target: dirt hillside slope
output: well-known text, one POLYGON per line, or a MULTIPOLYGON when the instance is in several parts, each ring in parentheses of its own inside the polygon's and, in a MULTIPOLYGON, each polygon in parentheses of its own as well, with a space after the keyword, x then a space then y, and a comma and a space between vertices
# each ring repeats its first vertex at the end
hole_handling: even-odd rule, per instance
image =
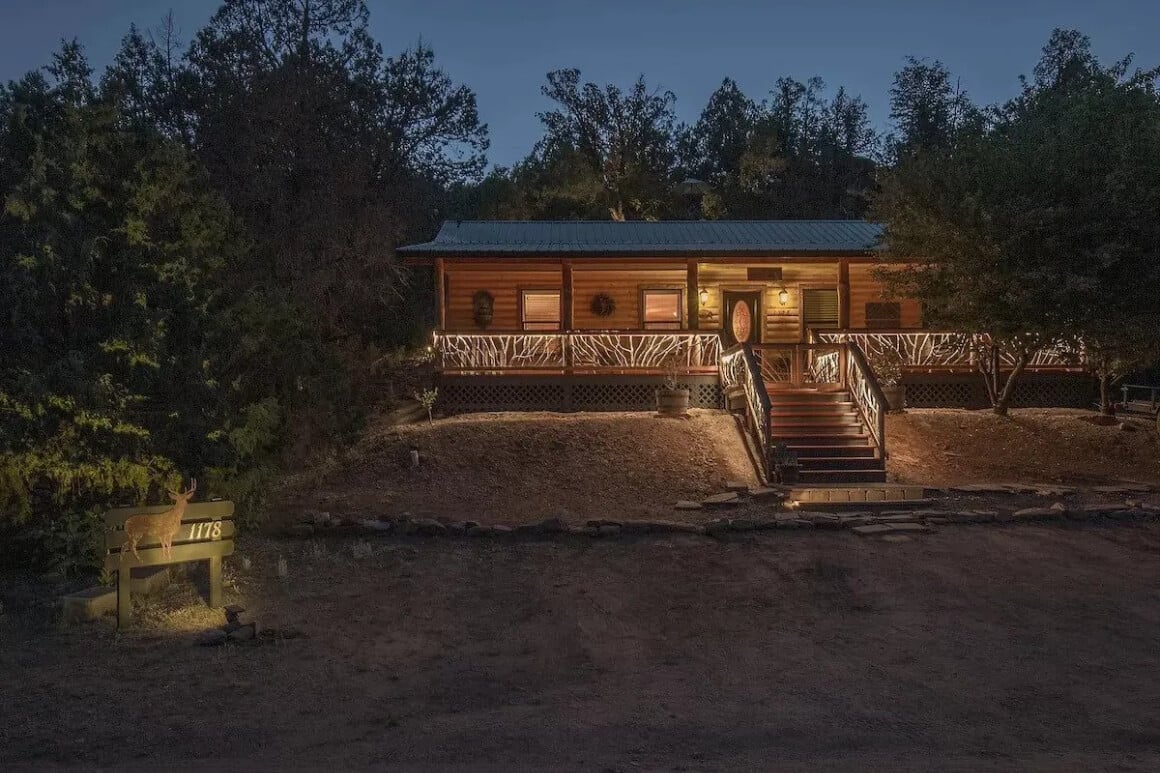
POLYGON ((1139 419, 1125 420, 1133 429, 1096 425, 1082 419, 1095 415, 1089 411, 1062 409, 1017 409, 1004 419, 988 411, 916 410, 888 418, 888 471, 893 479, 929 485, 986 482, 1051 482, 1079 486, 1128 481, 1160 482, 1160 436, 1152 423, 1139 419))
POLYGON ((728 479, 757 483, 732 417, 716 411, 693 411, 690 420, 658 419, 647 413, 554 414, 550 413, 501 413, 468 415, 410 425, 373 427, 356 447, 325 474, 298 482, 278 510, 287 517, 307 507, 353 518, 403 514, 512 524, 555 515, 571 521, 602 517, 643 517, 669 514, 675 499, 700 497, 719 490, 728 479), (417 469, 411 468, 409 448, 418 445, 423 460, 417 469))

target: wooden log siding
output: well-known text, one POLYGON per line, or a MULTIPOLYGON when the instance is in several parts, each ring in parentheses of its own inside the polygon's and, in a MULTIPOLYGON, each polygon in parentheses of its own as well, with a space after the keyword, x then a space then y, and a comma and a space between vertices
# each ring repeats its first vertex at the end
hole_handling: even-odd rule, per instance
MULTIPOLYGON (((641 291, 647 289, 673 289, 684 290, 686 283, 686 270, 684 266, 664 269, 620 269, 577 266, 573 270, 574 319, 574 330, 640 330, 643 326, 641 304, 641 291), (611 297, 615 304, 615 311, 605 318, 592 312, 592 299, 601 292, 611 297)), ((682 313, 682 328, 688 328, 687 314, 682 313)))
MULTIPOLYGON (((712 327, 721 327, 721 290, 763 289, 763 343, 789 343, 802 341, 800 285, 838 287, 838 265, 836 259, 830 262, 781 264, 783 277, 781 281, 750 282, 748 278, 749 264, 727 264, 701 263, 699 270, 700 285, 710 290, 708 302, 704 307, 712 316, 712 327), (783 288, 788 292, 787 304, 782 305, 778 296, 783 288)), ((709 323, 702 321, 702 328, 709 327, 709 323)), ((766 267, 769 263, 751 264, 766 267)))
MULTIPOLYGON (((770 263, 733 263, 699 262, 696 273, 697 289, 708 289, 708 301, 701 306, 698 298, 686 297, 682 317, 683 328, 690 329, 689 310, 696 305, 700 313, 699 328, 710 330, 721 328, 721 290, 761 289, 763 293, 763 342, 773 343, 803 342, 804 338, 801 319, 801 287, 836 287, 843 299, 842 320, 851 329, 866 329, 866 303, 885 301, 881 284, 873 277, 874 263, 850 260, 847 271, 840 271, 838 259, 825 261, 770 263), (751 267, 782 267, 782 281, 749 281, 748 272, 751 267), (789 293, 786 305, 781 304, 778 296, 783 287, 789 293)), ((637 330, 641 328, 641 289, 681 289, 687 293, 690 276, 687 261, 667 263, 661 266, 627 262, 591 264, 572 261, 572 330, 637 330), (606 293, 615 301, 615 311, 605 318, 591 310, 592 298, 599 293, 606 293)), ((444 331, 480 331, 473 318, 473 295, 479 290, 487 290, 495 299, 493 321, 487 330, 504 331, 520 330, 519 293, 522 289, 559 289, 563 306, 567 305, 563 262, 515 264, 510 262, 460 264, 449 260, 444 265, 446 307, 444 331)), ((921 306, 917 301, 900 300, 901 328, 921 327, 921 306)), ((562 321, 566 321, 567 309, 562 307, 562 321)))
POLYGON ((464 266, 448 263, 445 268, 448 293, 445 330, 481 331, 473 317, 473 295, 480 290, 487 290, 494 298, 493 319, 487 330, 519 330, 521 326, 519 315, 519 289, 562 290, 562 268, 559 263, 527 266, 498 265, 464 266))
MULTIPOLYGON (((866 312, 866 303, 886 302, 882 284, 872 275, 877 266, 872 263, 850 263, 849 270, 850 302, 848 328, 853 329, 863 329, 867 327, 866 312)), ((900 305, 900 327, 905 328, 916 328, 922 325, 921 303, 910 299, 902 299, 897 301, 900 305)))

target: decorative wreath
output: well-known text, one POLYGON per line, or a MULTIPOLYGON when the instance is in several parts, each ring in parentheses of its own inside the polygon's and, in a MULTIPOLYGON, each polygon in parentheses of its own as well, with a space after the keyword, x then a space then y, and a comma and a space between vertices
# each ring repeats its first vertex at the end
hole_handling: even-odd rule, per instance
POLYGON ((494 307, 494 298, 491 293, 486 290, 478 290, 473 296, 473 317, 478 327, 486 329, 491 323, 493 319, 494 307))
POLYGON ((601 317, 607 317, 612 315, 615 310, 616 306, 614 299, 606 293, 598 293, 592 298, 591 305, 591 309, 594 314, 601 317))

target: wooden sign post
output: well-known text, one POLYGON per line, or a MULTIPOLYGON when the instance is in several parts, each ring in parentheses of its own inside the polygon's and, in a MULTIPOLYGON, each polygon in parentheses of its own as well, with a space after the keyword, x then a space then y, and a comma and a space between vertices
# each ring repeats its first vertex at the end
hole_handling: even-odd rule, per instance
POLYGON ((130 577, 132 568, 205 560, 209 561, 209 607, 222 607, 221 570, 223 557, 233 554, 235 529, 233 517, 234 504, 228 500, 186 504, 178 522, 167 526, 165 518, 175 510, 173 505, 114 509, 105 514, 104 565, 106 571, 117 573, 117 627, 127 626, 131 621, 130 577), (164 545, 158 531, 167 538, 168 545, 164 545), (126 530, 126 522, 131 522, 130 530, 126 530), (134 541, 132 534, 140 532, 134 541))

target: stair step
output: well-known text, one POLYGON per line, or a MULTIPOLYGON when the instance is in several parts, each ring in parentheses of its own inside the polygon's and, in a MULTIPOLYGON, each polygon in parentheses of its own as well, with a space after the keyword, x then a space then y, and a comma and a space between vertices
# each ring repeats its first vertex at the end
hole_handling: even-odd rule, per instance
POLYGON ((800 460, 817 457, 828 458, 877 458, 876 448, 871 445, 853 446, 809 445, 787 444, 789 448, 795 452, 800 460))
POLYGON ((803 470, 883 470, 884 466, 881 460, 875 457, 833 457, 829 456, 821 457, 799 456, 798 460, 803 470))
POLYGON ((886 482, 886 474, 885 470, 817 470, 801 469, 799 473, 799 481, 804 484, 811 484, 826 485, 836 483, 857 483, 886 482))
POLYGON ((804 435, 774 435, 772 439, 773 443, 784 443, 792 449, 802 446, 855 447, 873 448, 868 435, 852 435, 816 434, 804 435))
POLYGON ((771 436, 783 439, 805 437, 838 437, 842 438, 853 437, 869 438, 869 436, 860 425, 830 425, 820 426, 816 425, 780 426, 775 425, 771 430, 771 436))
POLYGON ((813 415, 801 417, 783 417, 771 416, 771 426, 776 427, 784 427, 793 428, 817 426, 822 427, 862 427, 862 422, 860 417, 844 415, 822 416, 813 415))

